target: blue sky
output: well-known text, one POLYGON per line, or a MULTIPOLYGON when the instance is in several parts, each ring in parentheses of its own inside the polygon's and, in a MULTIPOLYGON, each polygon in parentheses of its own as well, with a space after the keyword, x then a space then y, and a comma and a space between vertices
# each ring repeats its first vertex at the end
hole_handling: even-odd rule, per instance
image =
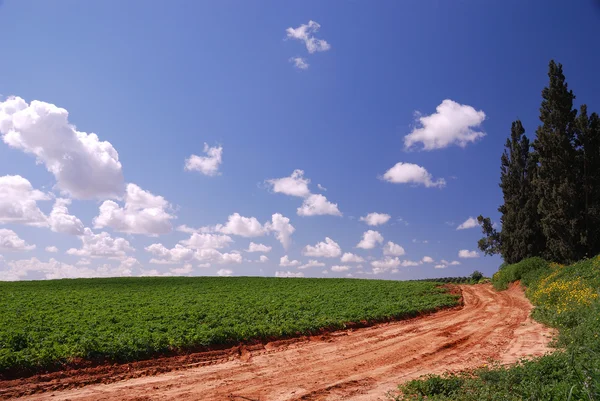
POLYGON ((529 135, 534 133, 549 60, 561 62, 578 104, 586 102, 591 110, 600 110, 600 55, 597 42, 600 5, 589 0, 569 4, 557 1, 392 1, 216 2, 68 1, 5 0, 0 6, 0 231, 0 279, 20 279, 139 274, 241 275, 303 275, 307 277, 357 277, 399 279, 467 275, 476 269, 492 275, 502 261, 497 257, 473 257, 480 228, 456 229, 469 218, 482 214, 497 218, 501 195, 498 185, 500 156, 513 119, 521 118, 529 135), (269 252, 247 252, 250 242, 272 248, 269 252), (370 226, 359 218, 377 212, 379 224, 370 226), (294 173, 297 180, 277 181, 294 173))

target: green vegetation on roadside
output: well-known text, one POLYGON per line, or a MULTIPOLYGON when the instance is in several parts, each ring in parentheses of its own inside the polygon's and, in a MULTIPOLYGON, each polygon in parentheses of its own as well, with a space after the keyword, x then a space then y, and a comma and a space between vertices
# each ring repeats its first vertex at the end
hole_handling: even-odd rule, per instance
POLYGON ((399 387, 403 395, 395 397, 396 400, 540 400, 582 400, 595 401, 600 399, 600 256, 567 266, 547 262, 539 258, 530 258, 515 264, 503 266, 492 278, 493 285, 498 289, 505 289, 509 283, 518 280, 527 287, 526 294, 536 307, 533 313, 535 319, 559 329, 557 344, 558 350, 553 354, 531 360, 524 360, 512 367, 492 366, 465 373, 440 376, 429 376, 422 380, 413 380, 399 387))
POLYGON ((218 278, 204 277, 189 278, 185 277, 163 278, 138 278, 88 279, 0 283, 0 376, 24 374, 45 369, 55 369, 79 359, 97 361, 130 361, 165 353, 178 352, 216 345, 234 344, 243 341, 264 340, 317 332, 321 329, 343 329, 346 323, 406 318, 457 304, 458 296, 447 293, 438 283, 343 279, 290 279, 247 277, 218 278))

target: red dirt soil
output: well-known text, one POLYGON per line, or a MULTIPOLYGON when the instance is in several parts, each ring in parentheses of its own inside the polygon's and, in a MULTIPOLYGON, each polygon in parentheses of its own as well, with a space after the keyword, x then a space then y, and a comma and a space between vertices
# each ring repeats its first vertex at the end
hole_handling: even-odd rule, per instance
POLYGON ((530 319, 531 305, 518 285, 513 285, 507 291, 495 292, 489 284, 460 286, 465 306, 410 320, 379 324, 372 327, 346 330, 313 337, 305 337, 225 350, 138 362, 133 364, 104 366, 60 372, 0 382, 0 400, 21 396, 29 400, 208 400, 282 401, 287 400, 386 400, 386 393, 395 390, 398 384, 425 374, 470 369, 486 364, 492 359, 504 364, 513 363, 522 357, 542 355, 552 351, 548 346, 553 334, 552 330, 530 319))

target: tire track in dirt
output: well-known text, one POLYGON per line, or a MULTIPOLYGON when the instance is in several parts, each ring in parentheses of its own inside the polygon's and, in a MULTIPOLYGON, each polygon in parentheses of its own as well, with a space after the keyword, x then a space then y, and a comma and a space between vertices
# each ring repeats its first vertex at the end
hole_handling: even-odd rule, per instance
POLYGON ((395 389, 398 383, 430 373, 463 370, 480 366, 493 359, 502 363, 515 363, 520 357, 541 355, 552 350, 547 346, 554 332, 529 318, 531 306, 520 287, 514 285, 506 291, 496 293, 489 284, 471 286, 461 286, 464 302, 464 308, 441 311, 429 316, 404 321, 380 324, 372 327, 337 332, 327 335, 217 351, 210 357, 189 364, 190 357, 170 357, 168 368, 155 361, 147 361, 147 367, 130 372, 123 365, 106 369, 100 373, 83 369, 80 376, 41 376, 0 383, 0 397, 24 396, 30 400, 200 400, 304 401, 329 400, 386 400, 385 393, 395 389), (165 369, 173 370, 173 363, 178 364, 177 371, 162 373, 165 369))

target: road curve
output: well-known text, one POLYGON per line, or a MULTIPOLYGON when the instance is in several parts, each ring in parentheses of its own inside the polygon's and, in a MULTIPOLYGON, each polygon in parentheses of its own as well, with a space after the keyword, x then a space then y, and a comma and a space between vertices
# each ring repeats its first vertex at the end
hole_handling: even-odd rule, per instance
POLYGON ((298 400, 385 400, 387 392, 395 389, 398 383, 426 374, 461 370, 480 366, 493 359, 503 363, 512 363, 525 356, 538 356, 550 351, 548 344, 553 334, 551 330, 529 318, 531 306, 520 287, 514 285, 507 291, 495 292, 489 284, 461 287, 465 307, 440 312, 416 319, 333 333, 328 335, 238 349, 234 352, 216 354, 215 358, 189 364, 190 359, 180 359, 178 370, 160 374, 162 362, 130 374, 124 373, 122 368, 70 377, 52 376, 11 381, 0 385, 0 398, 24 395, 23 399, 34 400, 239 400, 269 401, 298 400))

